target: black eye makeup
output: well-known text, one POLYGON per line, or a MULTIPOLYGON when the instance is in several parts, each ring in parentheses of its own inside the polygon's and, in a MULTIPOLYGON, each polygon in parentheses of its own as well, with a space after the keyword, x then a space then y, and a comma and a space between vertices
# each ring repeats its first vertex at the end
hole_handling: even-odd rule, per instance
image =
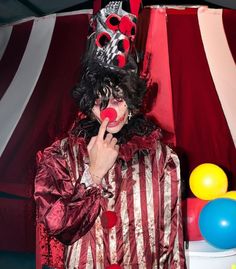
POLYGON ((113 105, 120 105, 124 100, 120 98, 112 98, 111 100, 110 98, 110 103, 113 105))

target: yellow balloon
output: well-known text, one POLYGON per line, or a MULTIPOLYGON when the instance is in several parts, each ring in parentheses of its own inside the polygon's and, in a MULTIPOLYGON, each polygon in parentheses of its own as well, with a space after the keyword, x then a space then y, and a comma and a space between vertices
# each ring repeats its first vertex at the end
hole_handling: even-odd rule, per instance
POLYGON ((228 198, 236 200, 236 191, 230 191, 228 192, 227 192, 219 197, 217 198, 228 198))
POLYGON ((205 163, 196 167, 191 173, 189 181, 191 191, 192 191, 195 196, 203 200, 211 200, 217 198, 225 193, 226 193, 228 186, 228 180, 226 175, 224 171, 218 166, 214 164, 210 163, 205 163))

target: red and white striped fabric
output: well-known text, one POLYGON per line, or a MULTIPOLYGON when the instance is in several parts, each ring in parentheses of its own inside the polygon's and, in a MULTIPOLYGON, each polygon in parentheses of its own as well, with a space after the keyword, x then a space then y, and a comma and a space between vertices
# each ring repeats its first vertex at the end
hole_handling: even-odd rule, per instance
POLYGON ((0 225, 0 230, 4 232, 0 244, 0 249, 16 251, 34 251, 35 245, 34 222, 34 207, 32 199, 33 185, 36 169, 36 153, 50 144, 57 137, 63 136, 71 126, 76 114, 76 108, 71 98, 71 90, 78 78, 81 61, 86 44, 89 17, 92 12, 91 10, 86 10, 57 15, 53 14, 42 18, 31 18, 8 25, 0 27, 0 150, 1 155, 0 164, 0 191, 25 198, 23 202, 13 199, 0 198, 0 215, 4 216, 0 225))
POLYGON ((41 159, 35 185, 35 194, 38 216, 38 221, 44 224, 50 234, 65 243, 64 248, 65 265, 53 256, 58 254, 60 248, 56 245, 49 251, 47 241, 42 237, 40 250, 42 258, 42 263, 54 268, 83 269, 96 269, 113 268, 168 269, 185 269, 181 207, 180 170, 178 157, 170 148, 160 143, 158 131, 156 131, 146 137, 137 137, 130 140, 128 144, 121 145, 117 160, 105 178, 106 187, 112 195, 108 197, 101 195, 97 187, 83 188, 82 183, 84 176, 85 164, 89 164, 88 154, 86 150, 86 144, 83 138, 67 138, 56 142, 50 147, 45 150, 41 159), (117 221, 110 227, 104 226, 103 215, 107 210, 116 213, 117 221), (71 183, 77 178, 73 189, 71 183))
POLYGON ((144 9, 139 19, 140 29, 137 42, 139 49, 144 56, 142 67, 142 73, 148 80, 150 89, 155 89, 158 83, 158 92, 157 99, 148 115, 154 116, 161 127, 173 134, 169 138, 170 142, 176 145, 180 157, 183 179, 188 183, 189 174, 198 164, 209 162, 214 163, 222 167, 228 175, 229 187, 236 189, 236 123, 235 119, 236 115, 236 48, 236 10, 209 9, 205 7, 195 8, 162 8, 150 7, 144 9), (145 37, 141 34, 145 32, 145 37))
POLYGON ((33 18, 11 25, 0 27, 0 94, 1 98, 0 105, 0 152, 2 156, 0 164, 1 169, 0 190, 27 197, 32 192, 23 184, 30 185, 27 180, 31 171, 31 180, 34 168, 36 150, 42 149, 58 136, 67 131, 74 118, 76 110, 70 96, 70 92, 78 78, 81 60, 86 43, 90 10, 55 15, 55 14, 40 18, 33 18), (11 188, 10 183, 16 186, 11 188))

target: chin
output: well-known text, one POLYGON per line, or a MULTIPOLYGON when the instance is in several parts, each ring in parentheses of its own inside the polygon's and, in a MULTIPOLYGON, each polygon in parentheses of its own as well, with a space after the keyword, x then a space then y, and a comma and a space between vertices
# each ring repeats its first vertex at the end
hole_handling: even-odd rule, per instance
POLYGON ((115 127, 113 128, 107 128, 107 131, 112 134, 118 133, 122 128, 119 128, 115 127))

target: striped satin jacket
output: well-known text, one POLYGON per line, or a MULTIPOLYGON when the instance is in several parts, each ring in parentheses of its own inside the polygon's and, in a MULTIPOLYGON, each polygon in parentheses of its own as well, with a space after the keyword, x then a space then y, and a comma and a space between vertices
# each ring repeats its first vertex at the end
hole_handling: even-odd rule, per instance
POLYGON ((44 235, 40 237, 41 247, 42 263, 46 263, 54 268, 85 269, 122 268, 126 269, 137 268, 144 269, 159 268, 186 269, 184 253, 181 208, 180 173, 178 157, 170 148, 159 141, 159 132, 156 130, 147 137, 133 137, 126 145, 121 145, 117 160, 104 179, 100 188, 90 184, 90 178, 87 170, 89 162, 86 146, 83 138, 69 137, 55 143, 50 147, 44 150, 39 165, 35 183, 35 196, 37 207, 37 221, 42 231, 42 226, 49 235, 50 239, 44 235), (113 217, 104 220, 105 212, 110 212, 113 217))

